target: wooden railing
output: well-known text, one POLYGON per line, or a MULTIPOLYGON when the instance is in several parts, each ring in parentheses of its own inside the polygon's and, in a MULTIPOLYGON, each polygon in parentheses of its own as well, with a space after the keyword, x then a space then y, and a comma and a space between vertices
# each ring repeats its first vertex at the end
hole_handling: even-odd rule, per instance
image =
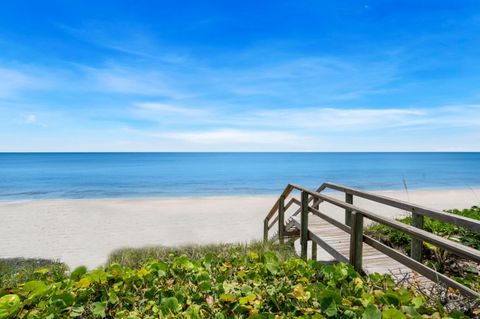
POLYGON ((422 264, 422 250, 423 242, 427 242, 468 260, 480 263, 480 251, 428 232, 422 229, 425 216, 444 222, 480 232, 480 221, 453 214, 448 213, 399 200, 331 183, 324 183, 315 192, 300 186, 288 184, 264 220, 264 241, 270 240, 269 231, 277 224, 277 233, 274 237, 283 242, 286 237, 300 235, 301 257, 307 259, 307 242, 312 241, 312 258, 316 259, 317 245, 321 246, 337 260, 343 262, 350 262, 358 271, 362 271, 362 248, 364 243, 373 247, 379 251, 436 283, 442 283, 448 286, 459 290, 462 294, 475 299, 480 298, 480 294, 452 279, 422 264), (392 248, 363 233, 364 218, 391 227, 412 237, 411 255, 407 256, 392 248), (350 250, 348 259, 322 240, 321 236, 310 231, 308 227, 308 217, 311 213, 350 234, 350 250), (353 204, 354 196, 362 198, 391 207, 401 209, 412 213, 412 225, 408 225, 359 207, 353 204), (318 206, 323 202, 327 202, 345 210, 345 224, 321 212, 318 206), (300 214, 300 222, 293 218, 286 224, 285 219, 285 211, 294 205, 299 206, 292 216, 300 214), (325 189, 330 189, 345 193, 345 202, 322 193, 325 189), (300 200, 293 197, 285 203, 293 191, 300 191, 300 200), (293 226, 294 231, 288 231, 286 225, 293 226))

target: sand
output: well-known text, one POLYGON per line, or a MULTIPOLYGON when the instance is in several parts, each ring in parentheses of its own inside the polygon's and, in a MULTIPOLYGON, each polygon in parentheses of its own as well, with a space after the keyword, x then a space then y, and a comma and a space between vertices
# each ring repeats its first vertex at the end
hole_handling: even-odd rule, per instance
MULTIPOLYGON (((62 260, 71 267, 85 265, 91 268, 104 264, 111 251, 124 247, 164 246, 228 242, 247 242, 262 238, 263 219, 278 196, 238 196, 183 198, 104 199, 60 200, 44 200, 17 202, 0 202, 0 258, 25 257, 36 257, 62 260)), ((436 209, 465 208, 480 204, 480 189, 455 189, 453 190, 422 190, 408 191, 389 191, 375 192, 383 195, 406 200, 436 209)), ((362 200, 355 199, 355 204, 386 216, 397 216, 405 213, 395 209, 390 209, 362 200)), ((322 204, 322 210, 339 219, 344 215, 341 210, 322 204)))

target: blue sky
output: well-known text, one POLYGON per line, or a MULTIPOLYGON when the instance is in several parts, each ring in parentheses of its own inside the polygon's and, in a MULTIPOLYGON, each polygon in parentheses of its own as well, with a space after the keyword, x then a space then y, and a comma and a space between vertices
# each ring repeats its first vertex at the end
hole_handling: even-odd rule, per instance
POLYGON ((480 151, 480 1, 141 1, 132 1, 12 1, 2 4, 0 18, 0 151, 480 151))

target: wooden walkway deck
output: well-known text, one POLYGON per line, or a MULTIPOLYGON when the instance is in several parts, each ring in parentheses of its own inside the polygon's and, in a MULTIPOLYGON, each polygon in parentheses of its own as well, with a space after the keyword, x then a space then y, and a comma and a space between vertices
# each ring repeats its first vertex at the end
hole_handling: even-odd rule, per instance
POLYGON ((467 297, 479 301, 480 294, 449 277, 422 263, 423 242, 427 242, 467 260, 480 263, 480 251, 423 230, 424 216, 447 223, 480 232, 480 221, 453 214, 430 209, 422 206, 375 194, 331 183, 324 183, 315 192, 298 185, 288 184, 264 220, 264 241, 269 240, 269 230, 273 228, 278 230, 272 239, 282 242, 286 239, 300 238, 300 256, 304 259, 308 259, 308 246, 312 248, 311 256, 318 260, 329 254, 337 261, 351 263, 356 270, 369 274, 374 273, 391 274, 399 283, 402 281, 410 283, 415 282, 425 287, 439 283, 458 290, 467 297), (411 237, 411 251, 409 256, 388 246, 373 238, 364 234, 364 219, 390 227, 411 237), (354 205, 354 196, 369 200, 384 205, 411 212, 412 216, 412 224, 408 225, 354 205), (345 221, 340 221, 322 212, 321 204, 325 202, 343 209, 345 213, 345 221), (345 193, 345 201, 320 193, 327 188, 345 193), (286 222, 286 211, 291 207, 298 207, 286 222), (294 190, 300 192, 300 200, 291 194, 294 190))
MULTIPOLYGON (((363 270, 367 273, 371 274, 372 273, 391 274, 395 276, 403 277, 406 275, 413 275, 413 270, 372 247, 368 245, 363 245, 363 270)), ((335 226, 316 216, 310 216, 309 223, 309 230, 322 239, 324 242, 344 256, 345 260, 343 261, 348 261, 350 248, 350 234, 335 226)), ((317 256, 317 260, 328 261, 324 259, 333 260, 336 259, 325 250, 318 246, 317 256)), ((300 224, 300 218, 297 216, 293 218, 300 224)), ((423 277, 421 277, 426 281, 429 280, 423 277)))

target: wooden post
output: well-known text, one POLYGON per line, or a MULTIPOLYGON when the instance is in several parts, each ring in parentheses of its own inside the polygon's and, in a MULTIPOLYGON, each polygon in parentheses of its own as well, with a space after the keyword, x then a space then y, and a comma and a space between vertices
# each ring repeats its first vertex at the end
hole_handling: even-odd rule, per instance
MULTIPOLYGON (((423 254, 422 249, 423 244, 422 240, 416 239, 412 237, 411 240, 411 258, 421 263, 423 254)), ((424 223, 424 216, 416 213, 414 209, 412 209, 412 226, 422 229, 423 229, 424 223)))
POLYGON ((354 267, 358 272, 362 271, 363 244, 363 215, 353 210, 351 213, 352 220, 351 221, 351 230, 350 253, 350 257, 349 261, 354 267))
POLYGON ((311 249, 311 259, 313 260, 317 260, 317 244, 313 241, 311 241, 312 246, 311 249))
POLYGON ((278 219, 278 235, 279 243, 282 244, 284 243, 284 233, 285 227, 284 223, 285 203, 285 199, 282 195, 279 199, 279 203, 278 214, 279 218, 278 219))
POLYGON ((263 240, 265 244, 268 240, 268 221, 267 217, 264 221, 264 233, 263 240))
POLYGON ((300 232, 301 254, 301 258, 306 260, 307 259, 307 255, 308 233, 308 209, 309 205, 308 198, 308 193, 302 191, 301 196, 301 228, 300 232))
POLYGON ((318 198, 314 197, 313 197, 312 202, 312 208, 317 209, 315 210, 319 210, 319 208, 320 200, 318 198))
MULTIPOLYGON (((345 209, 345 224, 349 226, 351 226, 352 221, 351 223, 352 215, 350 214, 352 214, 350 209, 345 209)), ((346 193, 345 196, 345 202, 349 204, 353 204, 353 196, 352 194, 346 193)))

